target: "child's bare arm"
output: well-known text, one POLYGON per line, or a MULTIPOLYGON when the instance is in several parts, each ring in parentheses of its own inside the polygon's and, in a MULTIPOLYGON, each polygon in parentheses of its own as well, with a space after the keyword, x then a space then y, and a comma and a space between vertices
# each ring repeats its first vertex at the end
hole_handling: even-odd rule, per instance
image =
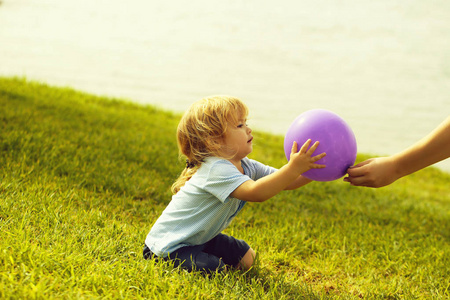
POLYGON ((301 187, 311 182, 312 182, 312 180, 305 177, 301 175, 297 178, 297 179, 284 189, 287 190, 293 190, 301 187))
POLYGON ((291 153, 289 162, 277 171, 256 181, 249 180, 240 185, 230 196, 246 201, 253 202, 261 202, 265 201, 294 184, 299 184, 298 179, 302 185, 306 184, 303 179, 299 179, 299 175, 311 169, 322 168, 326 167, 315 163, 326 155, 323 153, 315 156, 311 156, 319 145, 318 141, 308 150, 311 140, 308 140, 297 153, 297 144, 294 142, 291 153))

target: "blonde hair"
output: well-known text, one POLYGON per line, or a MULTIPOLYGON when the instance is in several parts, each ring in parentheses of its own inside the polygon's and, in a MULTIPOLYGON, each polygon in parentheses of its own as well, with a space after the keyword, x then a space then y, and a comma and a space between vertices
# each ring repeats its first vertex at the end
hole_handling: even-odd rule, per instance
POLYGON ((177 140, 180 156, 187 158, 187 163, 185 168, 172 186, 172 193, 176 194, 180 189, 195 173, 205 158, 213 156, 223 157, 221 150, 223 143, 222 143, 229 124, 237 124, 240 119, 246 119, 248 114, 248 108, 240 99, 228 96, 210 96, 202 99, 194 103, 184 114, 179 123, 177 130, 177 140))

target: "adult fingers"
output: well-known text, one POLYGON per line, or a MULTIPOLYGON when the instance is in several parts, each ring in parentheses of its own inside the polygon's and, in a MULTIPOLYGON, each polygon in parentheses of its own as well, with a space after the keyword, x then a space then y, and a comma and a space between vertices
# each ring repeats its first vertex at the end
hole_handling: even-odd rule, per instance
POLYGON ((369 159, 347 169, 347 173, 348 173, 350 177, 359 177, 365 175, 369 166, 368 166, 373 160, 374 159, 369 159))
POLYGON ((351 185, 356 186, 373 187, 370 180, 363 176, 359 177, 355 177, 351 178, 352 177, 346 177, 344 180, 350 183, 351 185))

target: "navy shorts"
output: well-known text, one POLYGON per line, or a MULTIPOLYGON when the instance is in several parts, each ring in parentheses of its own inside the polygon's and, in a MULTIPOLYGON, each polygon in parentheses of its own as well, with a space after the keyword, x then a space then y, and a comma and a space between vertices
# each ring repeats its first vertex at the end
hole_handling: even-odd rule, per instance
MULTIPOLYGON (((224 271, 226 265, 234 267, 239 266, 240 261, 250 248, 250 247, 245 241, 236 239, 234 237, 223 234, 219 234, 205 244, 192 246, 185 246, 173 252, 166 258, 163 259, 166 261, 173 261, 175 268, 179 266, 189 271, 197 270, 208 273, 224 271)), ((158 260, 160 259, 153 254, 147 246, 145 245, 143 253, 145 259, 153 259, 158 260)))

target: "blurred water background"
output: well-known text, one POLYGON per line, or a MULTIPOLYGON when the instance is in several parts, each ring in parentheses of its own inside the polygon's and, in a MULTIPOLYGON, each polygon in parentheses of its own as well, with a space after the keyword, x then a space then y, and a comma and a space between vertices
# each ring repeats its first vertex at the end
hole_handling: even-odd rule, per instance
MULTIPOLYGON (((249 106, 251 113, 250 125, 254 129, 284 135, 292 121, 302 112, 315 108, 330 109, 345 119, 356 135, 359 152, 380 155, 393 154, 409 146, 427 134, 450 114, 450 0, 384 0, 375 1, 359 0, 284 0, 272 1, 250 0, 170 0, 166 1, 146 0, 0 0, 0 76, 18 76, 60 86, 68 86, 95 94, 123 98, 144 104, 150 104, 181 113, 194 101, 211 94, 227 94, 242 98, 249 106)), ((450 172, 450 159, 436 165, 450 172)))

